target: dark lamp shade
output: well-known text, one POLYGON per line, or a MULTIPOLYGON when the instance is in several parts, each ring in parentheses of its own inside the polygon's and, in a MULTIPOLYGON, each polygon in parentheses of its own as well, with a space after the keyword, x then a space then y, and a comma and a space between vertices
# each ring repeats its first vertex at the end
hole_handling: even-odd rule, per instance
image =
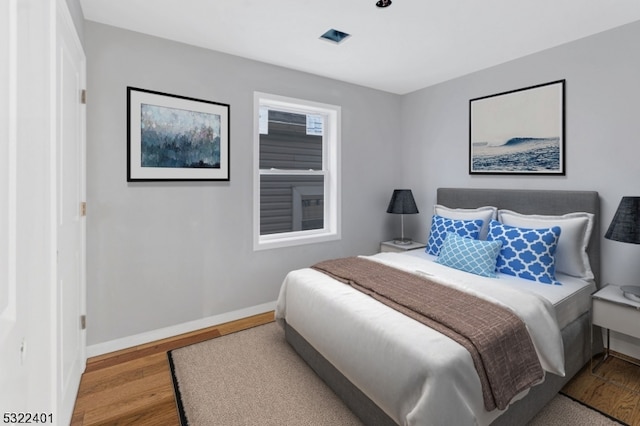
POLYGON ((629 243, 640 244, 640 197, 623 197, 619 205, 612 221, 605 235, 605 238, 616 241, 629 243))
POLYGON ((407 189, 397 189, 394 190, 389 204, 387 209, 387 213, 402 214, 415 214, 419 213, 419 212, 412 194, 411 190, 407 189))

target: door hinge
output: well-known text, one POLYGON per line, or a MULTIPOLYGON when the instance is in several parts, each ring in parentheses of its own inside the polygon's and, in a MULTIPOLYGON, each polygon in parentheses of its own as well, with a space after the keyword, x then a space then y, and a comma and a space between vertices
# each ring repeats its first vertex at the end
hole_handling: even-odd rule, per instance
POLYGON ((81 330, 85 330, 86 328, 86 315, 81 315, 80 318, 80 322, 81 330))
POLYGON ((86 104, 87 103, 86 94, 86 89, 82 89, 81 92, 80 97, 80 101, 82 104, 86 104))
POLYGON ((81 202, 80 207, 80 215, 84 217, 84 215, 85 217, 87 212, 86 209, 86 202, 81 202))

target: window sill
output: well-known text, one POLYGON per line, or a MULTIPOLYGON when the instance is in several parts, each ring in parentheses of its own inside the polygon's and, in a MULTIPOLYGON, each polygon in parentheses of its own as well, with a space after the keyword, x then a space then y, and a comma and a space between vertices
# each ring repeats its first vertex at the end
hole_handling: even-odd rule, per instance
POLYGON ((270 238, 262 238, 254 242, 254 251, 290 247, 302 245, 326 242, 331 241, 340 240, 341 238, 340 234, 336 232, 326 233, 311 235, 286 237, 270 238))

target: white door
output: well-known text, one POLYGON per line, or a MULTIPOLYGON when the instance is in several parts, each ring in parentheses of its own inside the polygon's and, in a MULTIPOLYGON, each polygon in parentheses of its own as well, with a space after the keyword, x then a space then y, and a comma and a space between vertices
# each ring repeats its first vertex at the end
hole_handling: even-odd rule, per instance
POLYGON ((16 222, 17 206, 16 196, 17 186, 16 171, 17 119, 16 115, 17 105, 15 85, 17 70, 15 58, 17 42, 17 8, 15 0, 11 1, 0 1, 0 58, 10 60, 0 60, 0 280, 0 384, 11 384, 11 386, 0 386, 0 408, 4 411, 10 408, 17 410, 26 409, 20 397, 26 394, 26 369, 21 367, 24 361, 23 355, 24 349, 23 344, 26 326, 26 322, 20 319, 25 305, 17 306, 20 300, 26 302, 25 289, 16 285, 16 222))
POLYGON ((57 308, 58 327, 57 334, 57 375, 60 415, 72 412, 81 376, 85 366, 85 333, 81 319, 85 311, 85 220, 83 204, 85 197, 85 106, 82 101, 82 93, 85 86, 85 57, 65 3, 58 0, 56 58, 56 104, 57 198, 57 308))
MULTIPOLYGON (((80 316, 85 310, 85 224, 79 210, 85 194, 85 110, 80 101, 80 91, 85 85, 85 58, 64 0, 0 0, 0 413, 36 412, 51 413, 45 420, 58 424, 69 424, 81 374, 85 363, 84 333, 80 327, 80 316)), ((10 417, 6 421, 19 421, 10 417)))

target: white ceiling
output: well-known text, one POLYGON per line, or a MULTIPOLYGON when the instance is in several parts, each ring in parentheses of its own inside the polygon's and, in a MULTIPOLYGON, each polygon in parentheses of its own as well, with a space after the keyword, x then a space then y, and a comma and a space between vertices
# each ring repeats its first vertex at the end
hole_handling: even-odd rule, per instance
POLYGON ((403 94, 631 22, 640 20, 640 0, 395 0, 388 8, 377 8, 373 0, 80 0, 86 19, 164 38, 398 94, 403 94), (349 33, 351 37, 339 45, 319 39, 320 35, 332 28, 349 33))

